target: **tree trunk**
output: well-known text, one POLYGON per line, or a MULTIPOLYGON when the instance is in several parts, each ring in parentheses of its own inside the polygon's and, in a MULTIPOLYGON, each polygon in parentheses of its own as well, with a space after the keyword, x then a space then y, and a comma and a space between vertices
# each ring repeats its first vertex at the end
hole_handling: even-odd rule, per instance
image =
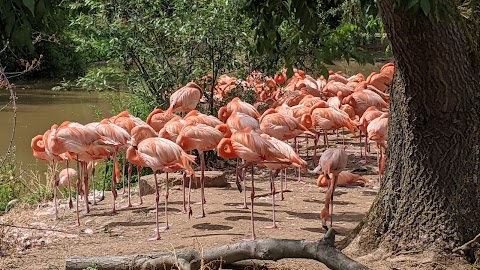
MULTIPOLYGON (((395 252, 407 250, 451 250, 471 239, 480 231, 480 181, 479 177, 480 149, 479 145, 480 137, 479 64, 477 58, 479 52, 475 51, 463 18, 453 12, 440 23, 431 23, 425 18, 413 18, 401 10, 393 10, 393 0, 380 0, 380 6, 385 29, 391 42, 396 62, 396 73, 391 95, 386 173, 381 189, 367 216, 357 228, 358 233, 351 244, 353 249, 368 252, 378 248, 395 252)), ((456 11, 456 6, 446 1, 433 1, 438 5, 444 5, 452 11, 456 11)))

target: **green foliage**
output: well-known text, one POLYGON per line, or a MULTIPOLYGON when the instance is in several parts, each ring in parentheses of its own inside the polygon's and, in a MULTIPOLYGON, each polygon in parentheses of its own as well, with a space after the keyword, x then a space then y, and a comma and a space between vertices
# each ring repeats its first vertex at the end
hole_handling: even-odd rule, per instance
POLYGON ((405 12, 409 15, 416 20, 420 20, 427 19, 433 22, 439 22, 449 16, 449 11, 446 4, 445 5, 439 1, 431 0, 394 0, 394 8, 397 12, 401 10, 405 12))
POLYGON ((79 78, 76 82, 76 86, 88 91, 103 91, 112 90, 116 91, 119 89, 118 82, 121 82, 123 77, 123 72, 116 68, 108 67, 103 68, 93 68, 88 70, 85 76, 79 78))
POLYGON ((64 36, 55 41, 43 40, 37 43, 33 54, 23 56, 24 58, 33 57, 36 55, 43 55, 42 63, 36 72, 31 72, 33 73, 29 76, 54 78, 63 77, 72 78, 83 74, 86 68, 86 64, 82 55, 76 52, 74 45, 67 37, 64 36))
POLYGON ((342 59, 348 60, 353 59, 362 64, 371 63, 372 59, 360 47, 368 33, 378 30, 380 21, 372 17, 366 17, 362 12, 361 16, 358 11, 354 14, 353 10, 360 10, 360 1, 296 1, 288 0, 272 1, 244 1, 244 9, 253 22, 251 26, 255 28, 256 51, 263 59, 268 60, 263 62, 263 69, 275 70, 284 65, 288 68, 287 75, 291 74, 294 66, 303 68, 310 72, 320 70, 322 74, 327 75, 328 71, 325 65, 330 64, 335 60, 342 59), (366 21, 371 22, 367 28, 363 26, 366 21), (361 26, 356 24, 362 22, 361 26))
POLYGON ((53 192, 52 188, 48 188, 47 186, 39 186, 32 190, 34 191, 28 193, 24 196, 22 196, 22 202, 26 203, 27 204, 32 204, 40 202, 44 202, 53 199, 53 192))
POLYGON ((9 43, 12 47, 19 48, 26 48, 33 51, 32 36, 36 27, 47 22, 47 15, 52 12, 52 5, 58 1, 44 0, 11 0, 9 1, 4 1, 0 2, 0 36, 2 44, 9 43))
MULTIPOLYGON (((123 66, 129 72, 124 81, 132 93, 139 97, 150 106, 146 109, 149 111, 155 107, 167 108, 169 94, 188 81, 199 79, 209 73, 216 78, 222 73, 241 71, 247 62, 245 52, 252 41, 247 19, 239 12, 235 2, 222 0, 210 1, 125 1, 120 4, 115 2, 91 1, 71 3, 69 7, 77 15, 72 19, 69 32, 76 42, 82 45, 76 48, 82 52, 93 52, 94 57, 105 57, 123 66)), ((211 101, 211 92, 207 91, 205 96, 211 101)))
POLYGON ((4 66, 8 66, 9 72, 18 72, 25 71, 26 68, 24 63, 42 57, 42 65, 26 74, 30 77, 68 77, 77 76, 83 73, 85 65, 81 55, 75 51, 75 46, 69 37, 62 34, 67 25, 67 11, 58 4, 62 1, 42 0, 14 0, 0 2, 0 37, 2 40, 0 51, 0 62, 4 66))
POLYGON ((15 180, 17 176, 16 175, 15 153, 13 148, 13 152, 6 154, 8 155, 6 160, 2 167, 0 167, 0 212, 4 212, 7 205, 11 200, 18 198, 19 194, 19 188, 20 188, 15 180))

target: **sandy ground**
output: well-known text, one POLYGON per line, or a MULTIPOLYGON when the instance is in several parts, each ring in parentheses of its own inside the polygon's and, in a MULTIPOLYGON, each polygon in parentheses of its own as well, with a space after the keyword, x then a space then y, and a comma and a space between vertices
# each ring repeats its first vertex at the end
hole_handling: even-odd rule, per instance
MULTIPOLYGON (((250 210, 236 208, 243 205, 243 193, 239 193, 234 183, 234 173, 230 170, 225 170, 230 187, 206 189, 206 218, 196 218, 201 212, 199 203, 193 205, 193 218, 189 219, 182 211, 182 191, 178 185, 170 189, 169 205, 168 209, 170 229, 161 233, 162 240, 150 242, 146 240, 155 235, 154 195, 144 196, 144 205, 130 208, 123 208, 126 204, 126 194, 118 196, 117 207, 121 208, 117 214, 111 214, 111 192, 106 193, 106 199, 91 207, 91 213, 83 214, 84 205, 81 201, 81 227, 72 227, 75 223, 75 213, 62 204, 60 211, 61 220, 54 220, 52 204, 41 205, 34 209, 15 209, 8 214, 0 217, 0 222, 24 226, 50 229, 54 228, 63 232, 43 231, 2 227, 4 238, 21 240, 16 246, 17 250, 15 254, 0 258, 0 269, 64 269, 66 256, 99 256, 145 254, 194 248, 199 249, 243 241, 251 235, 250 210)), ((255 186, 257 195, 266 194, 256 198, 254 207, 257 238, 318 239, 324 236, 325 230, 321 227, 319 212, 323 206, 325 188, 320 188, 315 185, 316 175, 306 173, 302 177, 303 182, 297 182, 292 170, 289 171, 288 189, 292 191, 285 194, 283 202, 276 196, 276 210, 279 229, 267 229, 272 223, 272 210, 270 190, 266 172, 258 170, 255 186)), ((348 139, 346 149, 349 154, 348 170, 363 168, 363 174, 369 181, 365 187, 337 188, 335 192, 334 227, 337 232, 336 241, 341 240, 353 230, 368 210, 377 193, 377 174, 375 151, 370 156, 367 164, 362 163, 359 156, 360 150, 358 143, 348 139)), ((410 257, 403 259, 381 259, 358 258, 373 269, 444 269, 422 257, 425 263, 420 263, 410 257)), ((284 259, 277 262, 269 261, 255 263, 270 269, 327 269, 324 265, 316 261, 300 259, 284 259)), ((192 202, 200 202, 200 190, 192 190, 192 202)), ((165 199, 161 196, 160 226, 164 226, 163 203, 165 199)), ((138 202, 138 196, 134 192, 133 203, 138 202)), ((247 266, 245 269, 261 269, 247 266)), ((309 161, 310 169, 314 169, 309 161)), ((277 179, 277 191, 279 187, 277 179)))

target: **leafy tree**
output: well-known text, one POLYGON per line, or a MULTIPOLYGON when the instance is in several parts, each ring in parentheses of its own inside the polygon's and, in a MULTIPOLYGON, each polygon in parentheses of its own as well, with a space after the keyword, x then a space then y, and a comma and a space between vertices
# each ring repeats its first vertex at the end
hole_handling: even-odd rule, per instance
MULTIPOLYGON (((385 30, 391 43, 396 63, 396 73, 390 97, 391 105, 386 174, 379 193, 368 214, 357 229, 352 246, 367 252, 377 249, 398 252, 404 250, 449 250, 473 238, 480 230, 480 180, 479 176, 480 166, 480 92, 478 86, 480 75, 480 10, 478 1, 378 0, 385 30)), ((259 47, 268 48, 280 40, 279 28, 283 22, 303 14, 314 14, 313 4, 309 5, 310 1, 288 1, 249 1, 245 4, 257 21, 263 22, 255 25, 259 47), (268 40, 258 34, 268 32, 268 40), (274 8, 281 5, 284 12, 279 12, 274 8)), ((299 26, 308 31, 324 23, 313 15, 314 21, 300 22, 299 26)), ((308 42, 321 37, 304 35, 308 42)), ((376 8, 376 3, 369 2, 370 11, 376 8)), ((287 54, 281 56, 288 61, 292 56, 287 54)), ((328 46, 337 46, 333 42, 328 46)))
POLYGON ((84 71, 84 64, 79 55, 75 53, 74 47, 69 38, 62 32, 66 28, 68 12, 60 5, 61 1, 43 0, 14 0, 0 2, 0 36, 2 47, 0 55, 0 61, 4 66, 8 66, 9 72, 19 72, 25 70, 25 64, 26 60, 39 59, 42 54, 42 65, 36 67, 35 72, 29 72, 28 76, 48 77, 59 76, 68 76, 77 75, 84 71))
MULTIPOLYGON (((200 78, 210 73, 214 79, 210 81, 213 87, 220 73, 239 71, 244 62, 246 48, 251 40, 246 18, 238 13, 234 2, 222 0, 210 1, 136 1, 107 2, 91 1, 71 3, 71 7, 78 16, 74 17, 71 33, 79 43, 84 44, 78 49, 88 51, 96 48, 100 55, 122 64, 129 72, 127 84, 135 94, 149 100, 150 108, 156 106, 167 107, 170 93, 186 82, 200 78)), ((207 96, 213 101, 211 91, 207 96)))
POLYGON ((370 56, 359 46, 368 41, 367 37, 373 36, 369 32, 378 30, 380 25, 375 22, 374 16, 369 17, 353 12, 361 4, 357 1, 332 1, 328 0, 322 1, 311 0, 307 1, 245 1, 244 8, 253 21, 252 25, 255 30, 256 45, 254 49, 262 61, 261 69, 268 69, 270 74, 273 70, 286 66, 290 75, 294 66, 302 68, 309 72, 315 72, 319 70, 325 75, 329 73, 325 65, 334 65, 333 60, 344 59, 348 60, 352 58, 363 64, 373 61, 370 56), (370 26, 364 26, 364 22, 369 22, 370 26))

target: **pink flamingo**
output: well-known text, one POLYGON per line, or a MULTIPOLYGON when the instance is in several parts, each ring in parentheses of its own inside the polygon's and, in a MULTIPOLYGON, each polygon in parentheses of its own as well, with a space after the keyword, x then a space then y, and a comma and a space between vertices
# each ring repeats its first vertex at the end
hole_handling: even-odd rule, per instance
POLYGON ((329 181, 328 189, 327 190, 325 200, 325 205, 320 214, 321 219, 323 227, 328 230, 328 227, 326 226, 326 222, 330 217, 330 226, 333 227, 333 221, 331 217, 333 213, 333 197, 334 191, 337 185, 338 175, 346 168, 347 162, 348 157, 346 152, 342 149, 336 148, 329 148, 324 151, 321 157, 319 162, 322 168, 322 172, 329 181))
MULTIPOLYGON (((290 160, 288 159, 279 151, 268 140, 264 138, 258 133, 250 128, 247 128, 243 130, 232 134, 231 138, 223 138, 218 145, 217 148, 218 155, 224 158, 241 158, 247 162, 242 167, 251 166, 252 170, 252 175, 251 179, 252 185, 251 196, 251 213, 252 235, 252 239, 256 238, 254 226, 254 212, 253 205, 255 193, 254 182, 253 165, 260 163, 274 163, 279 162, 283 164, 290 164, 290 160)), ((237 186, 241 192, 241 187, 237 179, 237 186)))
POLYGON ((168 200, 168 172, 175 172, 181 170, 188 170, 194 176, 194 171, 189 162, 195 162, 195 156, 186 154, 177 144, 169 140, 162 138, 148 138, 138 143, 140 144, 130 146, 127 151, 127 158, 131 163, 145 167, 149 167, 154 171, 154 175, 156 191, 156 220, 157 236, 148 240, 157 240, 161 239, 158 218, 158 213, 159 193, 156 172, 161 170, 167 173, 166 182, 165 205, 165 212, 166 224, 165 229, 169 228, 167 212, 168 200))
MULTIPOLYGON (((224 138, 224 134, 220 130, 204 124, 198 124, 196 125, 192 122, 187 122, 186 126, 183 128, 177 138, 176 143, 186 151, 190 151, 196 149, 199 153, 201 164, 201 199, 202 213, 201 217, 205 217, 204 204, 205 200, 204 187, 204 183, 205 161, 204 152, 207 151, 216 149, 217 146, 221 139, 224 138)), ((189 208, 188 210, 189 216, 191 215, 190 196, 189 197, 189 203, 188 201, 189 208)), ((190 193, 190 185, 189 186, 189 195, 190 193)))

